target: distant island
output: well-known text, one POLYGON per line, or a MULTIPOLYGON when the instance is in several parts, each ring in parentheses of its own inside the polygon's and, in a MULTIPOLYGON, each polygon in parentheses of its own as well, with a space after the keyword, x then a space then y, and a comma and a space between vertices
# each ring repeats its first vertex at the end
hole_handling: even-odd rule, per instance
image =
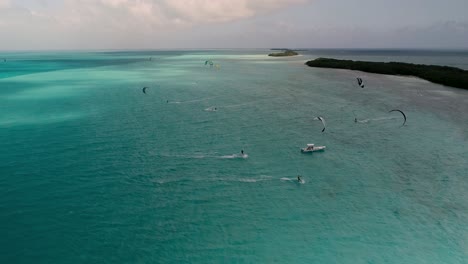
POLYGON ((454 67, 431 65, 426 65, 406 63, 396 62, 374 62, 362 61, 342 60, 327 58, 320 58, 306 62, 306 64, 311 67, 330 68, 356 70, 372 73, 392 75, 415 76, 426 80, 435 83, 458 88, 468 89, 468 71, 454 67))
POLYGON ((282 48, 272 48, 269 50, 278 51, 278 50, 281 51, 287 50, 298 51, 307 51, 307 49, 298 49, 282 48))
POLYGON ((267 56, 277 57, 294 56, 298 55, 298 53, 292 50, 284 50, 283 52, 275 53, 271 53, 267 56))

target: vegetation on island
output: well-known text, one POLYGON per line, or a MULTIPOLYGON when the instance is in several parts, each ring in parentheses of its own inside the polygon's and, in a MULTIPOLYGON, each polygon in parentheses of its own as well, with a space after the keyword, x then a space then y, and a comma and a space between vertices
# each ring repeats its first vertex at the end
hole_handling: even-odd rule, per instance
POLYGON ((284 50, 283 52, 275 53, 271 53, 267 56, 278 57, 290 56, 294 56, 298 55, 298 53, 292 50, 284 50))
POLYGON ((468 71, 454 67, 431 65, 426 65, 406 63, 396 62, 374 62, 362 61, 342 60, 327 58, 319 58, 305 63, 311 67, 330 68, 356 70, 372 73, 393 75, 414 76, 424 79, 431 82, 448 86, 466 89, 468 89, 468 71))
POLYGON ((297 49, 281 48, 272 48, 269 50, 276 51, 283 51, 288 50, 297 51, 295 52, 300 51, 307 51, 307 49, 297 49))

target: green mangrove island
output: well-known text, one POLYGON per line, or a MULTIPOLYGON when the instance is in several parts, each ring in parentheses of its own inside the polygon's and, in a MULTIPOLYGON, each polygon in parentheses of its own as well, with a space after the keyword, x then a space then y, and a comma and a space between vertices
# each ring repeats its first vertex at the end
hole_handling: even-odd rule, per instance
POLYGON ((372 73, 392 75, 413 76, 421 78, 431 82, 448 86, 466 89, 468 89, 468 71, 454 67, 431 65, 426 65, 406 63, 396 62, 374 62, 362 61, 342 60, 327 58, 320 58, 306 62, 309 67, 329 68, 344 69, 355 70, 372 73))
POLYGON ((275 53, 271 53, 267 56, 277 57, 294 56, 298 55, 298 53, 292 50, 286 50, 283 52, 275 53))

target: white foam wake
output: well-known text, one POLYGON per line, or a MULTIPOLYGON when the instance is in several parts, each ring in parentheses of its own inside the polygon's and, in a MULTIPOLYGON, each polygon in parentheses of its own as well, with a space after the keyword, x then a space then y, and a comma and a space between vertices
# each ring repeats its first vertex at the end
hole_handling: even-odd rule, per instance
POLYGON ((209 107, 205 109, 204 110, 204 111, 215 112, 217 111, 217 107, 211 106, 213 107, 209 107))
POLYGON ((246 159, 248 158, 248 154, 234 154, 230 155, 225 155, 220 157, 220 158, 225 159, 234 159, 241 158, 246 159))
POLYGON ((357 123, 368 123, 374 121, 381 121, 397 119, 397 117, 380 117, 376 118, 364 119, 361 120, 357 119, 357 123))

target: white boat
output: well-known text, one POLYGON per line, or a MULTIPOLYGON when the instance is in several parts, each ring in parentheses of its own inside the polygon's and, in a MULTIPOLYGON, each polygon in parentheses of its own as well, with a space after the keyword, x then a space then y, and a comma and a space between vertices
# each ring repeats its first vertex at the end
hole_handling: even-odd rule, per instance
POLYGON ((307 144, 307 147, 303 148, 301 148, 301 152, 306 153, 310 152, 323 151, 325 150, 326 146, 316 146, 313 144, 307 144))

